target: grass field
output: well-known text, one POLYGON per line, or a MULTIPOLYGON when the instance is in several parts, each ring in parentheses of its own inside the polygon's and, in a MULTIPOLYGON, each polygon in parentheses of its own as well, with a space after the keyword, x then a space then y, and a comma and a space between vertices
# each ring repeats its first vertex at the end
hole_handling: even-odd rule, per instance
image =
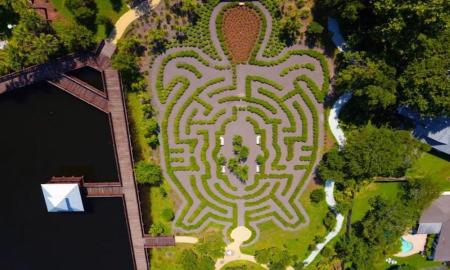
POLYGON ((450 191, 450 161, 436 155, 428 153, 424 153, 408 172, 407 174, 408 176, 417 177, 428 176, 434 180, 439 182, 443 191, 450 191))
POLYGON ((300 198, 301 203, 309 215, 310 219, 310 225, 306 227, 302 228, 297 231, 285 231, 279 228, 277 225, 270 221, 258 226, 261 232, 260 237, 255 244, 241 249, 245 253, 252 254, 257 250, 272 247, 277 247, 281 249, 287 249, 291 255, 295 255, 299 258, 305 258, 309 254, 308 249, 309 244, 313 243, 316 235, 325 236, 327 232, 322 222, 328 210, 327 204, 323 201, 317 205, 310 203, 309 194, 318 186, 311 182, 300 198))
POLYGON ((245 261, 236 261, 227 264, 222 268, 220 269, 224 270, 228 270, 230 266, 231 267, 240 267, 245 266, 247 267, 242 269, 249 270, 262 270, 266 269, 262 267, 257 264, 251 262, 245 261))
POLYGON ((397 260, 399 264, 408 264, 417 268, 418 269, 427 269, 433 267, 437 267, 441 265, 441 263, 439 262, 433 261, 429 261, 425 258, 418 254, 415 255, 403 258, 395 258, 395 260, 397 260))
POLYGON ((400 183, 378 183, 374 182, 365 187, 361 189, 355 197, 352 212, 352 223, 361 220, 369 209, 369 200, 377 196, 381 196, 383 198, 390 200, 394 200, 397 198, 397 194, 400 188, 400 183))
MULTIPOLYGON (((160 248, 155 249, 151 249, 151 257, 150 255, 151 269, 172 270, 184 270, 179 263, 182 252, 187 249, 195 249, 196 245, 186 244, 177 244, 176 247, 160 248)), ((223 226, 215 224, 212 224, 203 231, 192 236, 198 237, 200 241, 209 237, 216 234, 222 235, 223 230, 223 226)))
MULTIPOLYGON (((121 15, 125 13, 128 9, 127 5, 125 4, 124 0, 95 0, 98 9, 97 18, 101 17, 105 17, 109 19, 113 24, 119 19, 121 15)), ((73 21, 74 19, 72 14, 65 6, 65 0, 50 0, 58 11, 64 18, 63 20, 69 20, 73 21)), ((108 30, 106 26, 102 24, 96 24, 96 38, 98 42, 106 38, 109 34, 107 30, 108 30)))

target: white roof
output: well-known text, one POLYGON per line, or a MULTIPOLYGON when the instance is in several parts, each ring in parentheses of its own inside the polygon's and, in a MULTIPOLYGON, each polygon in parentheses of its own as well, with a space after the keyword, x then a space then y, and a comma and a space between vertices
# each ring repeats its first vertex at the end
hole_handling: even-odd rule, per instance
POLYGON ((83 204, 80 192, 79 185, 71 183, 69 184, 63 184, 56 183, 52 184, 41 184, 41 186, 48 212, 83 212, 84 210, 83 204))

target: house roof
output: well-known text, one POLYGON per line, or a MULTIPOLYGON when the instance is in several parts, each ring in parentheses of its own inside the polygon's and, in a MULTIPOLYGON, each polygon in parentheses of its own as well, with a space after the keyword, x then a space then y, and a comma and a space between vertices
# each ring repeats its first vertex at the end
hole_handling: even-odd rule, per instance
POLYGON ((439 261, 450 261, 450 195, 443 195, 436 199, 422 214, 419 223, 442 223, 438 243, 435 249, 434 260, 439 261))
POLYGON ((65 184, 42 184, 41 187, 46 205, 48 212, 83 212, 84 210, 83 204, 78 184, 71 183, 65 184))
POLYGON ((450 220, 450 195, 442 195, 431 204, 422 214, 419 221, 421 223, 442 223, 450 220))
POLYGON ((450 261, 450 220, 449 220, 443 224, 439 238, 439 240, 437 245, 435 249, 434 260, 439 261, 450 261))
POLYGON ((435 149, 450 155, 450 117, 438 117, 434 118, 426 117, 422 117, 417 113, 406 107, 398 107, 398 113, 414 121, 416 125, 414 132, 414 136, 424 141, 435 149))
POLYGON ((328 29, 332 34, 332 40, 335 45, 338 49, 340 51, 341 51, 345 50, 346 44, 346 43, 341 33, 339 25, 337 20, 331 17, 329 17, 328 20, 328 29))

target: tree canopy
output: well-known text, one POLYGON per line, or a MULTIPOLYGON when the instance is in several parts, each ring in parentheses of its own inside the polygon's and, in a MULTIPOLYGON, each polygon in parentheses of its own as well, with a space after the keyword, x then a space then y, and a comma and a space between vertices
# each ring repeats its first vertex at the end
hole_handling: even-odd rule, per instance
POLYGON ((394 177, 403 176, 406 170, 418 156, 418 149, 423 147, 421 143, 414 139, 409 132, 392 130, 385 127, 377 128, 369 124, 368 125, 350 132, 347 137, 347 142, 342 151, 333 150, 326 154, 319 167, 319 174, 324 179, 332 179, 341 182, 353 179, 359 182, 366 180, 370 180, 376 176, 394 177))

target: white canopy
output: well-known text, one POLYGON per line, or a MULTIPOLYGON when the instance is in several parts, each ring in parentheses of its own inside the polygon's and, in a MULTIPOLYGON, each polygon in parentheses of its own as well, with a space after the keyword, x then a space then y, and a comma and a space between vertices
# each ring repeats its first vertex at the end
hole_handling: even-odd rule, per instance
POLYGON ((71 183, 65 184, 56 183, 52 184, 41 184, 41 186, 48 212, 84 212, 84 209, 79 187, 78 184, 71 183))

